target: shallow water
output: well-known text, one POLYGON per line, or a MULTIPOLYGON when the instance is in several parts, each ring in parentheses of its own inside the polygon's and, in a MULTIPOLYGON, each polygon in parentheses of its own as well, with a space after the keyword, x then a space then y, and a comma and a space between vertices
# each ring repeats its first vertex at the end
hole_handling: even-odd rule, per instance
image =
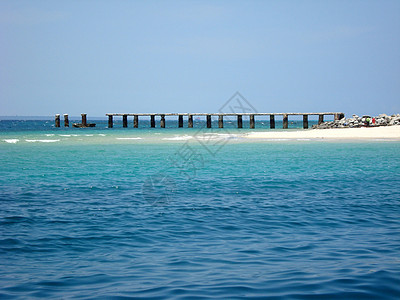
POLYGON ((124 297, 162 299, 225 298, 353 299, 366 298, 398 299, 400 295, 400 143, 388 141, 336 142, 310 141, 249 141, 243 138, 248 130, 174 129, 53 129, 51 123, 36 121, 40 129, 28 130, 20 125, 2 128, 0 138, 0 297, 13 298, 71 297, 88 298, 120 298, 124 297))

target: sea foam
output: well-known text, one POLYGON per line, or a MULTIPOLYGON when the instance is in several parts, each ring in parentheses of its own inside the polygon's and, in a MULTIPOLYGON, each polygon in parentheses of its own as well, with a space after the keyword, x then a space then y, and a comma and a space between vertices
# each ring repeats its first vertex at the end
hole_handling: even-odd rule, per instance
POLYGON ((19 139, 3 139, 3 141, 7 143, 11 143, 15 144, 15 143, 19 142, 19 139))
POLYGON ((50 143, 58 142, 60 141, 59 139, 55 140, 38 140, 34 139, 34 140, 27 139, 24 141, 29 142, 35 142, 50 143))

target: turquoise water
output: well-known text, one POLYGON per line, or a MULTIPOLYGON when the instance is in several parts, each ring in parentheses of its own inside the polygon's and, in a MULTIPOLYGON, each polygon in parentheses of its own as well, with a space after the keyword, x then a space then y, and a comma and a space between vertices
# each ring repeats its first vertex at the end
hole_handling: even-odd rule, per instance
POLYGON ((104 124, 95 129, 54 129, 52 122, 36 121, 0 121, 0 298, 63 298, 238 299, 242 298, 313 299, 399 299, 400 290, 400 142, 387 141, 336 142, 305 140, 267 140, 250 142, 245 137, 249 130, 177 129, 172 126, 168 129, 106 129, 104 124))

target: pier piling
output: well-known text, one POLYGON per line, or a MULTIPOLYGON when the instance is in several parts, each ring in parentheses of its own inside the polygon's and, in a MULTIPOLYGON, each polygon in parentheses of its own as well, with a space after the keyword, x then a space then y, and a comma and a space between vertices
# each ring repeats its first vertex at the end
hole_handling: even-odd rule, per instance
POLYGON ((303 127, 304 129, 308 129, 308 115, 303 115, 303 127))
POLYGON ((242 121, 242 115, 237 115, 237 120, 238 128, 243 128, 242 121))
MULTIPOLYGON (((289 125, 288 116, 302 116, 303 122, 303 128, 305 129, 309 128, 309 116, 318 116, 318 124, 323 123, 325 116, 333 116, 335 120, 339 120, 345 117, 344 113, 340 112, 326 112, 304 113, 258 113, 254 112, 246 113, 237 113, 233 112, 227 113, 217 112, 219 113, 142 113, 114 113, 106 114, 108 117, 108 127, 113 128, 113 116, 123 117, 123 127, 128 127, 128 117, 133 115, 133 128, 139 128, 139 117, 150 116, 150 128, 156 128, 156 117, 161 116, 160 125, 161 128, 166 128, 166 121, 165 117, 176 116, 178 117, 178 127, 182 128, 184 124, 183 120, 187 115, 188 128, 193 128, 194 126, 193 117, 204 116, 206 117, 206 128, 212 128, 212 120, 213 116, 218 117, 218 128, 224 128, 224 117, 237 117, 237 128, 243 128, 243 116, 249 116, 249 128, 254 129, 256 125, 256 121, 255 120, 256 116, 269 116, 270 128, 272 129, 276 128, 275 116, 283 116, 282 125, 284 129, 288 129, 289 125)), ((87 124, 86 118, 86 114, 82 114, 82 124, 78 127, 94 127, 95 124, 87 124)), ((56 127, 60 127, 60 116, 58 113, 55 118, 56 127)), ((67 128, 69 124, 68 119, 68 115, 64 113, 64 123, 67 128)), ((73 126, 78 128, 74 122, 73 126)))
POLYGON ((183 115, 178 115, 178 121, 179 125, 178 126, 179 128, 183 127, 183 115))
POLYGON ((82 120, 81 125, 82 123, 82 127, 87 127, 87 114, 83 113, 81 115, 82 120))
POLYGON ((255 128, 255 116, 254 115, 250 115, 250 128, 253 129, 255 128))
POLYGON ((127 116, 125 113, 123 116, 123 127, 126 128, 127 128, 128 123, 127 120, 127 116))
POLYGON ((283 129, 287 129, 288 127, 288 114, 284 114, 283 117, 283 129))
POLYGON ((207 114, 206 118, 207 120, 207 128, 211 128, 212 124, 211 126, 211 115, 207 114))
POLYGON ((160 126, 161 128, 165 128, 165 115, 163 114, 161 115, 160 126))
POLYGON ((69 127, 69 121, 68 114, 64 114, 64 127, 69 127))
POLYGON ((55 127, 60 127, 60 114, 56 114, 55 117, 55 127))
POLYGON ((335 122, 337 120, 342 120, 340 119, 344 118, 344 114, 342 113, 336 113, 335 112, 334 117, 335 122))
POLYGON ((189 115, 188 118, 188 128, 193 128, 193 115, 189 115))
POLYGON ((270 115, 270 127, 271 129, 275 129, 275 116, 274 115, 270 115))
POLYGON ((318 125, 322 124, 324 121, 324 115, 323 114, 319 114, 318 125))
POLYGON ((218 120, 219 128, 223 128, 223 115, 219 115, 218 120))

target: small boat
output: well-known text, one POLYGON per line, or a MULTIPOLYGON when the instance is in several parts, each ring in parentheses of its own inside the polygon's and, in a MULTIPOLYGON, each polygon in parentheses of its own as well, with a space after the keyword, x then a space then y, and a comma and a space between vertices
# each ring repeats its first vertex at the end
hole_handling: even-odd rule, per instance
POLYGON ((82 126, 84 125, 81 123, 73 123, 72 126, 76 128, 83 128, 90 127, 94 127, 97 125, 94 123, 87 123, 86 126, 82 126))

